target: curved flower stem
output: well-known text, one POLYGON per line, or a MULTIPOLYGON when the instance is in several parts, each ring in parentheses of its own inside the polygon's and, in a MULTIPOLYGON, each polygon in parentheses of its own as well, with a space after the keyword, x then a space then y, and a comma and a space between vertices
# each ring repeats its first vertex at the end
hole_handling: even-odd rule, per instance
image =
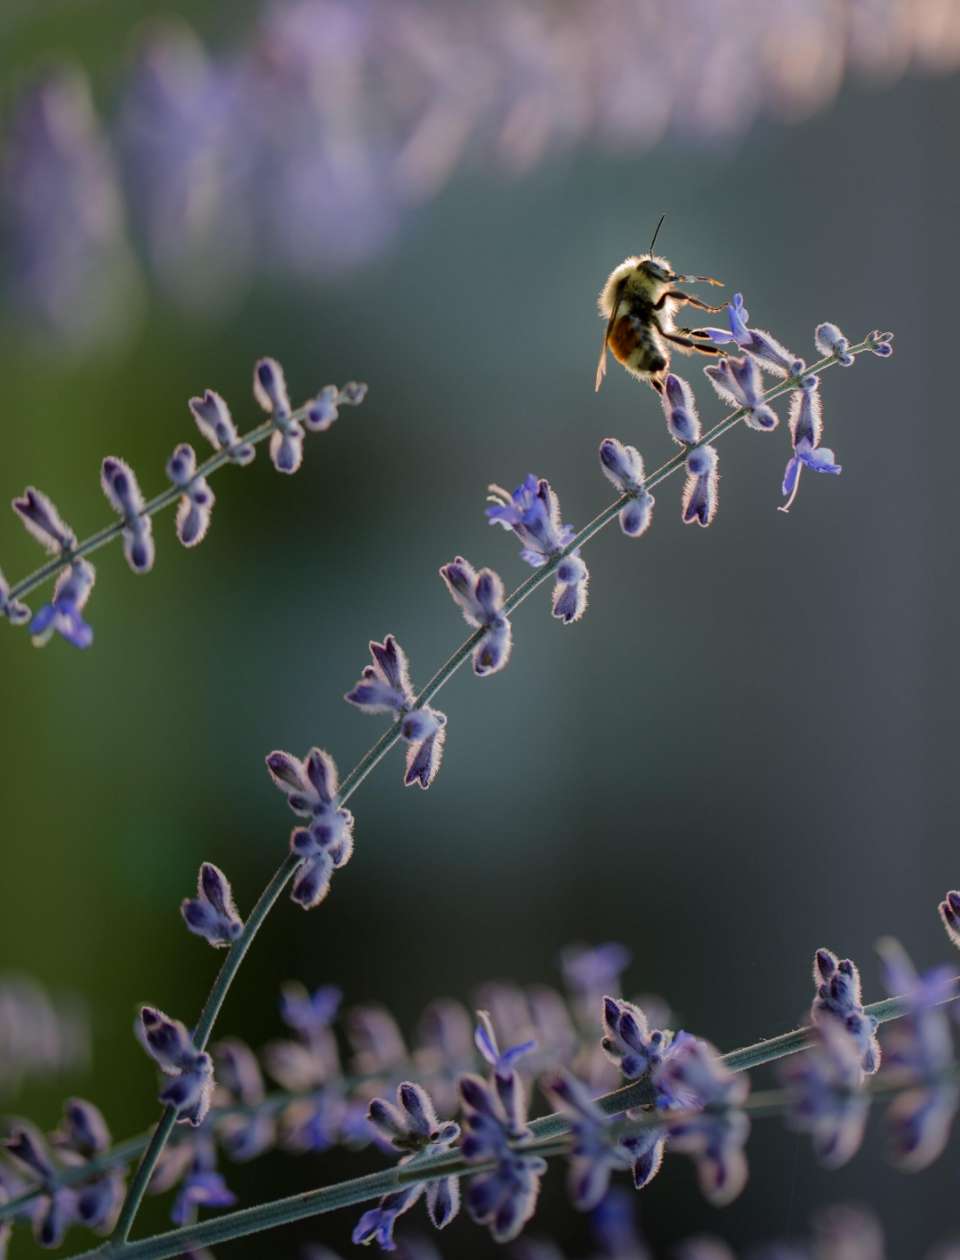
MULTIPOLYGON (((166 1260, 193 1249, 213 1245, 379 1198, 412 1183, 427 1183, 444 1177, 473 1175, 494 1169, 495 1161, 469 1163, 453 1151, 426 1157, 416 1165, 401 1165, 334 1185, 262 1204, 131 1243, 110 1243, 72 1258, 84 1260, 166 1260)), ((531 1122, 534 1138, 517 1145, 526 1154, 547 1158, 569 1152, 569 1118, 559 1113, 531 1122)), ((722 1060, 729 1066, 746 1060, 751 1067, 799 1051, 809 1045, 810 1028, 802 1028, 765 1042, 726 1054, 722 1060)), ((789 1106, 789 1095, 780 1089, 754 1092, 738 1110, 757 1118, 781 1115, 789 1106)), ((596 1100, 608 1114, 620 1114, 644 1101, 633 1084, 596 1100)), ((871 1099, 915 1087, 913 1082, 894 1075, 889 1078, 872 1078, 863 1091, 871 1099)), ((615 1128, 618 1136, 625 1136, 663 1125, 662 1113, 651 1113, 625 1120, 615 1128)), ((865 1008, 881 1022, 902 1017, 908 1010, 901 998, 890 998, 865 1008)), ((954 993, 947 1001, 960 997, 960 978, 956 978, 954 993)), ((688 1112, 671 1112, 673 1122, 681 1121, 688 1112)))
MULTIPOLYGON (((237 940, 232 945, 214 983, 194 1034, 197 1047, 203 1049, 234 977, 264 918, 299 865, 299 858, 288 854, 262 893, 237 940)), ((550 578, 563 558, 584 545, 616 518, 620 510, 635 496, 628 493, 617 498, 580 530, 568 545, 528 577, 504 600, 503 611, 508 614, 550 578)), ((140 1164, 126 1198, 112 1240, 126 1240, 154 1169, 175 1121, 165 1113, 140 1164)), ((338 803, 345 804, 400 738, 400 721, 388 728, 342 781, 338 803)), ((684 467, 691 448, 713 441, 738 425, 750 409, 739 408, 713 426, 698 443, 683 447, 645 480, 643 488, 651 489, 684 467)), ((472 633, 435 673, 413 702, 417 708, 427 704, 468 658, 484 632, 482 628, 472 633)), ((768 401, 800 387, 799 379, 787 378, 763 393, 768 401)), ((817 375, 838 362, 836 354, 823 358, 804 371, 803 376, 817 375)), ((848 354, 856 355, 872 349, 875 344, 869 337, 849 348, 848 354)), ((11 597, 22 592, 14 588, 11 597)))

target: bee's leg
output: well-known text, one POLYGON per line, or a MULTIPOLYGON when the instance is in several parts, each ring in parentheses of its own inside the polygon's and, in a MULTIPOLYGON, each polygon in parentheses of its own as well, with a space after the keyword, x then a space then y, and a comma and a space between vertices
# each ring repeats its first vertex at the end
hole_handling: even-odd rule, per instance
POLYGON ((664 391, 664 381, 662 375, 651 375, 646 378, 651 387, 660 395, 662 395, 664 391))
POLYGON ((719 312, 725 309, 725 305, 708 305, 696 297, 677 290, 665 292, 654 306, 655 311, 661 309, 669 298, 681 304, 686 304, 705 311, 713 313, 719 312))
POLYGON ((673 332, 662 332, 663 337, 672 343, 710 355, 722 355, 726 353, 723 348, 707 341, 697 341, 690 337, 678 335, 673 332))

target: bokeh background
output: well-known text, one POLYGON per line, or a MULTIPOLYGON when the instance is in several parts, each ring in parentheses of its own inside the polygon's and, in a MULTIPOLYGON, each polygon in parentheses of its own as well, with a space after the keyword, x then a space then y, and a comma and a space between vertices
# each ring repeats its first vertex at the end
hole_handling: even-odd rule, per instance
MULTIPOLYGON (((526 3, 509 6, 52 0, 40 7, 13 0, 0 17, 4 151, 2 491, 8 499, 30 482, 47 491, 82 536, 108 519, 97 470, 107 452, 127 458, 153 493, 174 443, 196 438, 185 400, 208 385, 226 395, 242 428, 256 421, 249 380, 256 355, 277 355, 297 398, 353 377, 369 381, 369 401, 309 443, 300 475, 280 478, 266 460, 218 474, 211 537, 188 554, 161 517, 155 573, 134 578, 116 547, 98 556, 89 653, 2 628, 2 966, 87 1009, 92 1044, 61 1071, 11 1084, 2 1105, 52 1127, 66 1092, 96 1098, 119 1137, 155 1118, 153 1071, 130 1035, 135 1005, 144 999, 191 1020, 220 960, 182 929, 177 908, 203 858, 224 866, 245 909, 283 854, 291 819, 262 767, 268 749, 328 746, 345 772, 381 729, 342 702, 373 637, 396 632, 422 682, 465 632, 435 571, 456 553, 496 567, 511 587, 526 574, 510 539, 483 520, 485 484, 548 475, 577 526, 608 500, 595 449, 607 434, 636 444, 655 467, 671 449, 655 398, 615 367, 596 397, 597 288, 623 255, 644 249, 660 212, 668 212, 659 247, 681 270, 714 274, 745 294, 754 320, 810 359, 814 324, 830 318, 854 338, 879 325, 898 334, 892 362, 867 357, 824 378, 826 437, 845 467, 841 478, 806 477, 793 512, 777 513, 787 436, 736 432, 720 446, 721 510, 707 533, 681 525, 678 482, 660 489, 652 533, 638 543, 608 532, 590 547, 591 605, 581 624, 563 629, 538 594, 516 615, 513 663, 490 681, 459 674, 442 694, 450 728, 444 769, 428 795, 402 789, 397 753, 356 797, 357 851, 325 905, 307 916, 283 901, 261 935, 226 1005, 221 1028, 259 1044, 280 1031, 275 998, 282 978, 342 985, 348 1002, 384 1000, 408 1030, 432 996, 468 997, 487 978, 556 982, 558 953, 570 941, 622 940, 634 954, 626 989, 662 993, 686 1026, 726 1050, 788 1028, 809 1004, 812 951, 825 944, 862 962, 868 1000, 881 995, 871 946, 882 932, 900 936, 921 966, 949 957, 935 902, 960 880, 957 831, 955 288, 960 29, 953 3, 526 3)), ((859 1199, 882 1217, 892 1256, 919 1256, 956 1225, 957 1142, 933 1170, 911 1179, 886 1167, 879 1126, 849 1168, 824 1174, 803 1140, 764 1120, 753 1130, 749 1189, 721 1214, 700 1201, 687 1160, 670 1160, 639 1206, 658 1256, 694 1227, 721 1234, 735 1246, 802 1232, 815 1205, 859 1199)), ((265 1158, 228 1175, 246 1203, 380 1166, 367 1155, 265 1158)), ((225 1255, 296 1255, 312 1240, 349 1253, 350 1212, 219 1250, 225 1255)), ((583 1256, 589 1242, 552 1171, 534 1228, 583 1256)), ((0 562, 11 580, 35 567, 39 552, 11 515, 0 529, 0 562)), ((486 1234, 462 1220, 440 1241, 449 1257, 493 1256, 486 1234)), ((164 1205, 149 1201, 143 1227, 164 1228, 164 1205)), ((705 417, 723 414, 704 383, 698 390, 705 417)))

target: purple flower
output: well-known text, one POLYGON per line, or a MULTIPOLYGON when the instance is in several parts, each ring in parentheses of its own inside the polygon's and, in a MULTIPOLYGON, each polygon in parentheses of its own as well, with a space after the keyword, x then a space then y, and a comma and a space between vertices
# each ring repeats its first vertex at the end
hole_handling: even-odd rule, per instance
POLYGON ((470 1162, 497 1162, 492 1171, 476 1175, 468 1183, 465 1199, 468 1212, 476 1222, 488 1225, 495 1241, 506 1242, 516 1237, 533 1214, 546 1164, 543 1159, 523 1152, 523 1143, 533 1137, 526 1125, 526 1104, 519 1082, 513 1072, 513 1087, 494 1089, 479 1077, 471 1074, 464 1075, 459 1082, 465 1133, 461 1146, 463 1157, 470 1162), (510 1109, 505 1108, 503 1099, 505 1092, 511 1101, 510 1109))
POLYGON ((217 1131, 224 1150, 237 1162, 247 1162, 273 1146, 276 1139, 276 1126, 273 1114, 263 1106, 265 1095, 264 1082, 256 1056, 245 1043, 235 1038, 228 1038, 214 1046, 218 1094, 217 1103, 237 1106, 238 1112, 226 1114, 217 1120, 217 1131))
POLYGON ((213 1088, 213 1063, 208 1053, 197 1050, 188 1031, 180 1021, 173 1020, 155 1008, 144 1006, 139 1013, 145 1047, 163 1072, 174 1079, 159 1094, 160 1101, 176 1109, 178 1122, 199 1126, 209 1110, 213 1088))
POLYGON ((649 1254, 637 1231, 634 1208, 634 1196, 625 1189, 614 1186, 597 1206, 591 1217, 591 1231, 602 1255, 610 1260, 649 1260, 649 1254))
POLYGON ((308 1041, 324 1034, 336 1018, 342 999, 342 991, 334 985, 319 986, 312 994, 301 984, 295 981, 288 981, 281 987, 280 1010, 283 1020, 308 1041))
POLYGON ((544 1090, 556 1101, 558 1108, 569 1116, 572 1139, 568 1180, 568 1192, 575 1207, 584 1212, 596 1207, 607 1193, 613 1170, 629 1168, 634 1163, 634 1156, 628 1146, 613 1135, 615 1121, 594 1102, 585 1086, 568 1072, 562 1072, 544 1082, 544 1090))
MULTIPOLYGON (((85 1162, 94 1159, 108 1150, 111 1144, 110 1132, 100 1111, 94 1104, 80 1098, 71 1098, 66 1101, 60 1128, 52 1137, 53 1144, 72 1164, 77 1160, 85 1162)), ((76 1190, 73 1208, 77 1219, 90 1229, 101 1229, 110 1227, 122 1203, 125 1175, 122 1168, 112 1168, 95 1175, 76 1190)))
POLYGON ((607 438, 601 442, 599 450, 601 468, 604 474, 621 493, 630 495, 631 499, 621 510, 618 518, 622 532, 631 537, 640 537, 651 524, 655 498, 643 487, 644 471, 643 459, 635 447, 621 444, 617 439, 607 438))
POLYGON ((19 600, 10 597, 10 587, 1 569, 0 571, 0 618, 6 617, 13 625, 21 625, 29 621, 32 615, 28 606, 19 600))
POLYGON ((446 737, 446 715, 427 706, 417 707, 409 675, 409 666, 406 656, 393 635, 387 635, 382 643, 371 641, 369 645, 373 663, 365 667, 358 682, 345 697, 348 702, 368 713, 391 712, 400 724, 400 736, 408 745, 404 783, 408 787, 415 783, 425 789, 429 787, 439 768, 446 737))
POLYGON ((353 1068, 358 1075, 371 1076, 395 1076, 404 1070, 409 1058, 402 1034, 392 1014, 385 1007, 372 1005, 352 1007, 348 1014, 347 1028, 350 1041, 355 1053, 353 1068))
POLYGON ((946 898, 939 904, 939 913, 948 937, 953 944, 960 949, 960 891, 951 891, 946 894, 946 898))
POLYGON ((957 993, 950 967, 939 967, 919 977, 901 944, 889 937, 878 942, 888 994, 902 999, 907 1014, 891 1024, 885 1038, 884 1074, 909 1087, 899 1092, 886 1113, 893 1158, 898 1167, 914 1172, 930 1165, 943 1151, 958 1103, 958 1088, 955 1082, 953 1047, 947 1017, 940 1005, 957 993))
POLYGON ((570 624, 580 619, 586 609, 589 579, 589 573, 587 567, 576 551, 563 557, 557 566, 556 571, 557 581, 552 592, 552 615, 566 624, 570 624))
POLYGON ((198 878, 198 890, 196 899, 184 899, 181 904, 181 913, 189 930, 202 937, 215 947, 227 947, 238 938, 242 931, 243 923, 237 911, 228 879, 216 865, 204 861, 200 868, 198 878))
MULTIPOLYGON (((515 1064, 523 1057, 536 1049, 536 1042, 531 1040, 500 1050, 490 1015, 486 1010, 479 1010, 477 1014, 477 1023, 474 1034, 474 1042, 481 1055, 492 1068, 498 1088, 502 1084, 509 1084, 515 1076, 515 1064)), ((513 1106, 513 1096, 508 1094, 503 1100, 509 1112, 513 1106)))
POLYGON ((815 1043, 805 1052, 785 1060, 779 1073, 788 1095, 787 1120, 795 1130, 811 1134, 816 1155, 829 1168, 839 1167, 852 1158, 861 1144, 870 1103, 863 1090, 862 1050, 857 1039, 849 1033, 839 1018, 822 1018, 815 1028, 815 1043))
POLYGON ((682 445, 694 444, 700 441, 702 430, 693 390, 686 380, 671 373, 666 376, 661 401, 670 435, 676 442, 682 445))
POLYGON ((819 949, 814 957, 813 976, 817 993, 811 1008, 811 1021, 819 1027, 827 1020, 837 1020, 854 1040, 859 1050, 861 1065, 866 1074, 876 1073, 880 1063, 881 1053, 876 1035, 877 1021, 863 1010, 861 983, 857 966, 849 959, 840 960, 830 949, 819 949))
POLYGON ((61 571, 54 588, 51 601, 40 607, 30 623, 29 630, 35 645, 41 646, 47 643, 55 631, 68 642, 81 649, 89 647, 93 640, 93 630, 81 615, 92 591, 96 575, 94 567, 82 558, 72 561, 68 567, 61 571))
POLYGON ((22 496, 11 501, 12 505, 27 530, 44 548, 51 555, 72 551, 77 545, 77 539, 73 530, 62 520, 57 509, 48 496, 31 486, 26 488, 22 496))
POLYGON ((823 357, 834 357, 839 365, 847 367, 854 365, 854 356, 849 353, 849 342, 838 327, 830 322, 819 324, 815 331, 815 343, 818 350, 823 357))
POLYGON ((735 1074, 725 1067, 715 1049, 700 1038, 686 1037, 677 1040, 653 1077, 655 1087, 687 1109, 687 1114, 672 1118, 669 1111, 663 1116, 672 1149, 689 1154, 694 1160, 702 1192, 713 1205, 721 1207, 736 1198, 745 1186, 748 1174, 743 1148, 749 1132, 749 1120, 740 1108, 750 1090, 746 1074, 735 1074), (690 1107, 700 1108, 697 1114, 689 1114, 690 1107))
POLYGON ((707 528, 712 522, 716 513, 718 501, 717 485, 718 481, 718 457, 714 447, 708 445, 693 448, 686 460, 687 476, 682 495, 682 518, 685 523, 696 523, 707 528))
POLYGON ((442 566, 439 571, 452 597, 460 608, 468 624, 484 631, 473 651, 472 659, 474 672, 481 677, 497 672, 508 663, 512 642, 512 631, 510 621, 503 611, 504 592, 503 583, 497 574, 488 568, 477 571, 460 555, 453 562, 442 566))
POLYGON ((177 446, 166 466, 166 472, 171 482, 183 492, 179 501, 176 519, 176 530, 179 541, 186 547, 195 546, 203 540, 209 528, 215 497, 205 477, 196 475, 197 464, 194 450, 189 444, 184 443, 177 446))
POLYGON ((816 472, 838 474, 843 470, 836 462, 833 450, 819 447, 822 430, 822 406, 819 391, 819 381, 814 375, 803 379, 800 389, 791 393, 789 424, 794 452, 786 467, 782 487, 783 494, 788 497, 788 502, 779 510, 788 511, 797 493, 801 469, 805 466, 816 472))
POLYGON ((8 1155, 33 1178, 40 1181, 46 1187, 33 1214, 33 1230, 35 1239, 42 1248, 54 1248, 60 1245, 68 1227, 76 1217, 76 1202, 74 1193, 69 1188, 58 1188, 56 1184, 56 1169, 41 1135, 24 1124, 14 1127, 2 1144, 8 1155))
POLYGON ((893 353, 893 348, 892 343, 894 335, 892 332, 883 332, 879 330, 874 330, 868 334, 868 339, 871 343, 870 348, 871 352, 880 357, 890 357, 893 353))
POLYGON ((771 431, 779 424, 779 418, 763 398, 763 387, 760 373, 754 360, 746 356, 741 358, 722 358, 715 364, 704 369, 719 396, 733 405, 746 411, 742 421, 749 427, 759 431, 771 431))
POLYGON ((319 432, 328 430, 338 417, 339 407, 344 405, 355 406, 363 402, 367 392, 367 384, 351 381, 346 383, 340 388, 334 385, 325 386, 311 403, 307 404, 303 423, 312 431, 319 432))
POLYGON ((524 561, 535 568, 541 567, 570 543, 576 535, 573 526, 562 524, 558 498, 547 481, 529 474, 512 495, 497 485, 491 485, 489 497, 494 506, 485 509, 489 521, 513 531, 523 545, 521 555, 524 561))
POLYGON ((201 434, 215 450, 226 452, 231 462, 241 465, 248 465, 255 457, 255 447, 248 443, 242 443, 226 402, 217 392, 207 389, 202 395, 191 397, 188 405, 201 434))
MULTIPOLYGON (((411 1165, 425 1154, 437 1154, 448 1151, 460 1135, 460 1126, 453 1122, 439 1122, 434 1105, 428 1093, 419 1085, 405 1080, 397 1087, 396 1105, 384 1099, 374 1098, 369 1105, 368 1120, 395 1149, 406 1152, 399 1166, 411 1165)), ((444 1177, 426 1185, 422 1183, 384 1197, 377 1208, 364 1212, 353 1233, 353 1242, 366 1243, 376 1240, 384 1250, 394 1250, 392 1231, 397 1217, 411 1208, 425 1190, 428 1214, 434 1226, 442 1230, 456 1215, 461 1204, 457 1177, 444 1177)))
POLYGON ((627 1080, 650 1079, 661 1065, 674 1040, 674 1034, 668 1030, 650 1029, 645 1013, 635 1004, 606 995, 603 999, 603 1016, 604 1034, 601 1045, 605 1054, 616 1065, 627 1080))
POLYGON ((254 394, 257 401, 265 411, 271 414, 275 428, 270 440, 270 457, 277 471, 291 475, 300 468, 303 457, 304 430, 302 425, 291 417, 291 408, 283 369, 274 358, 262 358, 256 362, 254 373, 254 394))
POLYGON ((108 457, 103 460, 101 468, 101 485, 108 501, 124 522, 122 536, 124 555, 131 569, 138 574, 148 572, 153 566, 155 555, 151 518, 144 514, 145 503, 133 470, 123 461, 115 457, 108 457))
POLYGON ((756 359, 765 369, 780 377, 799 376, 805 368, 803 360, 792 354, 766 331, 748 327, 749 314, 744 305, 742 294, 736 292, 727 308, 729 330, 710 328, 701 331, 716 344, 735 343, 756 359))
POLYGON ((353 814, 338 805, 338 776, 333 757, 314 746, 303 761, 286 752, 275 750, 266 757, 267 768, 276 785, 287 795, 288 803, 296 815, 312 820, 307 828, 294 828, 290 841, 291 849, 301 860, 293 881, 290 897, 305 910, 319 905, 328 892, 333 871, 348 863, 353 851, 353 814))
POLYGON ((563 950, 560 956, 560 964, 566 987, 571 994, 583 1019, 596 1017, 593 1008, 599 1006, 604 994, 612 993, 616 995, 620 993, 620 977, 631 961, 631 952, 624 946, 613 941, 597 946, 571 946, 563 950))
POLYGON ((215 1147, 209 1136, 203 1135, 192 1144, 192 1159, 171 1210, 171 1218, 176 1225, 181 1226, 195 1222, 200 1207, 231 1207, 237 1202, 236 1198, 217 1169, 215 1147))

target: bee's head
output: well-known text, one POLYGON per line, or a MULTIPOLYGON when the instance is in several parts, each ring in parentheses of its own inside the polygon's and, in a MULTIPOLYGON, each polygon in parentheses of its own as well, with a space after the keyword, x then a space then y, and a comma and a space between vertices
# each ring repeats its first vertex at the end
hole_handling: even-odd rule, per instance
POLYGON ((641 256, 638 260, 636 269, 652 281, 660 283, 669 283, 677 278, 669 261, 664 258, 650 254, 641 256))

